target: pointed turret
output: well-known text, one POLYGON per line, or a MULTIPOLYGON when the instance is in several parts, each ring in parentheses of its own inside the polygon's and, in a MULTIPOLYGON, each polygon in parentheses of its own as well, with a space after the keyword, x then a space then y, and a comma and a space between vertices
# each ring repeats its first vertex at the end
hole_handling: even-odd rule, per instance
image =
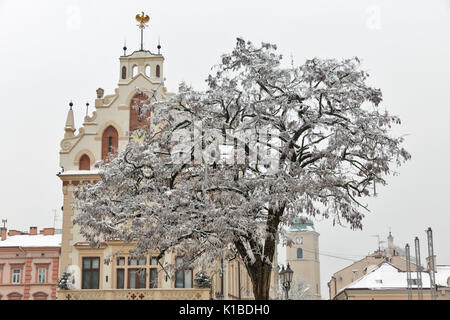
POLYGON ((391 256, 395 255, 394 239, 391 233, 391 231, 389 231, 389 235, 387 239, 388 239, 388 247, 389 255, 391 256))
POLYGON ((74 136, 74 132, 76 131, 74 121, 74 116, 72 108, 73 104, 71 101, 69 105, 70 107, 67 117, 65 127, 65 134, 64 138, 69 138, 74 136))

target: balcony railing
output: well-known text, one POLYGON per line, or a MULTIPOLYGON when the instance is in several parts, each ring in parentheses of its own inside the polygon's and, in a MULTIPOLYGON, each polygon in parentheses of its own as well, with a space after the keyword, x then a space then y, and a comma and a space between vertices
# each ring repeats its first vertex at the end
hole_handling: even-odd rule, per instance
POLYGON ((210 300, 210 289, 122 289, 100 290, 92 289, 94 290, 83 289, 85 290, 57 290, 57 300, 210 300))

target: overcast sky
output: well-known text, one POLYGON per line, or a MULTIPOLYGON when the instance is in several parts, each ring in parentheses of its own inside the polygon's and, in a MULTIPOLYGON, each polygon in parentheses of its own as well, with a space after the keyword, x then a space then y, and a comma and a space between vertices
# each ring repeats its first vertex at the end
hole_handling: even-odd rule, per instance
POLYGON ((437 264, 450 264, 449 170, 450 68, 450 0, 414 1, 336 1, 264 1, 124 1, 119 4, 114 1, 10 1, 0 0, 0 133, 1 157, 0 218, 8 220, 7 227, 24 231, 33 224, 40 228, 53 226, 54 209, 61 215, 62 198, 61 183, 56 175, 59 171, 59 151, 69 101, 73 100, 77 129, 83 120, 86 101, 93 106, 96 88, 103 87, 106 94, 112 94, 119 77, 119 60, 125 38, 130 53, 139 48, 139 32, 133 17, 142 10, 150 15, 150 28, 145 31, 145 48, 155 52, 159 36, 165 58, 164 73, 169 91, 176 91, 181 80, 203 90, 210 67, 218 62, 221 54, 232 50, 237 35, 257 43, 263 41, 277 44, 280 51, 289 62, 291 54, 296 65, 311 57, 334 58, 359 57, 363 63, 362 67, 370 73, 370 84, 381 89, 384 96, 383 104, 393 114, 399 115, 403 122, 394 132, 406 136, 405 146, 412 156, 412 160, 399 169, 399 175, 388 179, 389 186, 377 189, 379 196, 369 201, 371 212, 366 215, 362 232, 342 227, 333 227, 329 221, 316 221, 316 227, 320 234, 322 297, 328 298, 327 283, 333 273, 377 248, 377 239, 371 235, 379 234, 384 241, 391 227, 396 245, 403 247, 408 241, 411 245, 415 236, 419 236, 422 243, 422 258, 426 256, 426 228, 433 227, 437 264))

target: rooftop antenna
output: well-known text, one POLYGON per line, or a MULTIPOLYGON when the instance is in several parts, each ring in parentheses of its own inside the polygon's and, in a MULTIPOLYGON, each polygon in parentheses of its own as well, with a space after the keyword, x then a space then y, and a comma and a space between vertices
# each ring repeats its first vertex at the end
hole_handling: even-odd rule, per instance
POLYGON ((144 15, 146 14, 142 11, 141 15, 136 15, 136 21, 137 21, 140 23, 137 25, 141 31, 141 47, 140 51, 143 51, 143 31, 148 25, 146 24, 150 19, 148 15, 144 15))
POLYGON ((6 228, 7 219, 2 219, 3 227, 4 228, 6 228))
POLYGON ((54 216, 53 221, 54 219, 53 224, 53 228, 55 228, 56 222, 57 210, 55 209, 51 210, 54 212, 54 216))
POLYGON ((380 243, 381 245, 380 236, 378 235, 372 235, 372 237, 376 237, 378 242, 378 251, 381 252, 381 250, 380 243))

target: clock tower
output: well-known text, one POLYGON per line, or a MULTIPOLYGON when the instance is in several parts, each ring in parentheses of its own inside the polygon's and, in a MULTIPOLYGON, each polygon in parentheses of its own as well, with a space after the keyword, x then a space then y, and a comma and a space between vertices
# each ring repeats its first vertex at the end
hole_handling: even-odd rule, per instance
POLYGON ((287 233, 287 237, 290 241, 292 246, 286 246, 286 263, 289 263, 291 268, 294 272, 290 291, 290 295, 294 299, 321 299, 320 288, 320 271, 319 248, 319 233, 315 230, 313 222, 309 219, 302 217, 300 218, 294 218, 293 222, 287 233))

